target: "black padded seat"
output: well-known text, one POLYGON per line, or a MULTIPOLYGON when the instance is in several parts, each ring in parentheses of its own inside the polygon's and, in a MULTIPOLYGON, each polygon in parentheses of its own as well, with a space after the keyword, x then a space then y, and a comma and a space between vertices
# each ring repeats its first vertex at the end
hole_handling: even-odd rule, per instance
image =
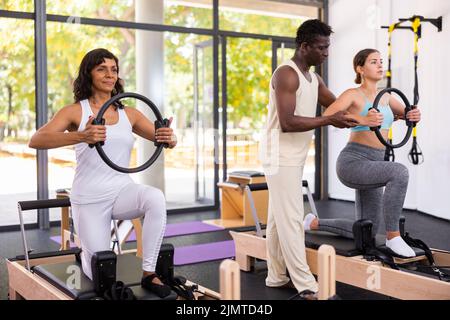
POLYGON ((356 247, 354 241, 335 234, 323 231, 305 231, 305 243, 306 247, 317 250, 322 244, 327 244, 333 246, 336 252, 336 254, 348 257, 356 256, 362 254, 356 247))
POLYGON ((264 177, 264 175, 262 172, 254 171, 235 171, 230 173, 231 176, 235 176, 252 177, 264 177))
MULTIPOLYGON (((79 263, 75 261, 42 265, 33 267, 33 272, 41 277, 73 299, 82 300, 91 299, 96 297, 93 283, 83 272, 79 263), (75 272, 74 270, 79 270, 81 276, 79 288, 72 288, 76 284, 73 279, 75 272)), ((117 271, 116 280, 121 281, 128 286, 133 287, 133 293, 136 289, 136 296, 144 300, 161 300, 156 295, 148 291, 144 290, 140 287, 140 283, 142 275, 142 259, 132 254, 117 255, 117 271)), ((174 291, 173 293, 163 300, 174 300, 178 297, 174 291)))
MULTIPOLYGON (((354 240, 343 237, 329 232, 321 231, 305 231, 305 243, 306 247, 317 250, 322 244, 327 244, 332 246, 335 248, 336 254, 343 256, 350 257, 360 255, 363 253, 356 248, 354 240)), ((377 246, 385 244, 385 236, 381 235, 376 235, 376 242, 377 246)))

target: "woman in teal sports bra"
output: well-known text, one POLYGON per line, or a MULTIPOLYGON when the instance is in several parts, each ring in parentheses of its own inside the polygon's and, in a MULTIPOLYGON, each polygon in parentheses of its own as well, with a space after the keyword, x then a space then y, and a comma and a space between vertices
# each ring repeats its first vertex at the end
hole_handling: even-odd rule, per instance
MULTIPOLYGON (((374 235, 376 234, 384 216, 384 230, 386 234, 386 246, 400 257, 410 257, 415 256, 414 252, 400 236, 399 227, 399 219, 402 211, 407 189, 409 176, 407 168, 403 164, 384 161, 385 148, 380 142, 370 127, 380 126, 383 137, 387 139, 388 131, 395 118, 405 119, 404 111, 405 106, 392 96, 386 93, 382 98, 378 108, 380 113, 373 109, 369 111, 377 94, 377 85, 384 75, 381 55, 376 49, 364 49, 355 56, 353 62, 356 78, 355 82, 361 85, 357 88, 348 89, 324 112, 324 116, 331 115, 339 111, 346 111, 354 117, 360 125, 352 128, 349 141, 338 157, 336 168, 338 177, 343 184, 355 190, 356 219, 367 219, 372 221, 374 235)), ((336 233, 349 238, 353 238, 352 227, 354 221, 346 219, 319 219, 311 213, 305 217, 304 224, 305 230, 321 230, 336 233)), ((419 122, 421 117, 419 109, 415 108, 406 114, 406 118, 411 121, 419 122)))

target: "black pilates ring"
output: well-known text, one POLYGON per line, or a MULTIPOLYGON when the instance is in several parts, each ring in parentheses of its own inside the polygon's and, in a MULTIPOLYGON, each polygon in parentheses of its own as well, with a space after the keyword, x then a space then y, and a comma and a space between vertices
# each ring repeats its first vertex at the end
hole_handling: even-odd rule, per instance
MULTIPOLYGON (((114 96, 106 102, 104 104, 100 109, 96 117, 91 124, 96 125, 104 125, 105 123, 104 114, 109 107, 113 105, 117 106, 119 101, 120 100, 126 98, 134 98, 143 102, 152 110, 156 118, 155 125, 155 130, 162 127, 169 127, 169 120, 163 118, 159 110, 153 102, 144 96, 136 93, 126 92, 114 96)), ((115 170, 124 173, 136 173, 144 170, 151 166, 154 163, 161 153, 163 149, 168 147, 167 143, 154 142, 156 149, 151 157, 142 165, 134 168, 126 168, 119 166, 112 162, 106 154, 103 149, 104 142, 98 142, 94 144, 88 144, 91 148, 95 147, 99 155, 106 164, 115 170)))
POLYGON ((399 90, 395 88, 385 88, 378 93, 373 103, 373 107, 368 110, 374 109, 379 112, 378 106, 381 99, 384 94, 393 92, 397 94, 403 101, 405 105, 405 122, 408 129, 403 139, 400 143, 396 144, 391 143, 385 140, 383 136, 380 131, 381 127, 382 126, 374 127, 369 128, 375 133, 380 142, 385 146, 392 149, 401 147, 405 145, 409 139, 412 133, 413 127, 415 126, 415 122, 408 121, 406 118, 406 114, 413 109, 406 96, 399 90))

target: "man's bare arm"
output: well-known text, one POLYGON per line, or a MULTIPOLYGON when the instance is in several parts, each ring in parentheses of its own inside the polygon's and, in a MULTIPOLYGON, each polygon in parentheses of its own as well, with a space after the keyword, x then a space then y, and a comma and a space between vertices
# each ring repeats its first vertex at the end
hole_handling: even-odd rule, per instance
POLYGON ((309 117, 298 116, 294 114, 296 106, 296 93, 300 85, 297 73, 290 67, 286 66, 278 69, 273 78, 273 83, 276 99, 278 116, 281 128, 283 132, 304 132, 328 125, 333 125, 339 127, 351 127, 356 125, 355 121, 344 116, 344 113, 337 113, 329 116, 309 117))

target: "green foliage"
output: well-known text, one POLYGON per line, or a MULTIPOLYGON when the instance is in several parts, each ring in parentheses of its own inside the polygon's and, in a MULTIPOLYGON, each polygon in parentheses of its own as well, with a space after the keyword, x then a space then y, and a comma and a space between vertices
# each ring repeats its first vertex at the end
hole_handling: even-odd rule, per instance
POLYGON ((0 33, 3 39, 0 42, 0 113, 2 116, 0 122, 5 122, 9 131, 17 131, 19 127, 30 131, 34 126, 35 91, 34 70, 34 35, 33 22, 28 20, 4 19, 0 19, 0 33))
POLYGON ((34 10, 34 1, 32 0, 0 0, 0 10, 24 11, 29 12, 33 12, 34 10))
POLYGON ((120 76, 124 79, 127 91, 135 91, 134 50, 134 31, 116 28, 110 28, 72 24, 64 24, 52 22, 47 22, 48 79, 48 104, 50 117, 58 110, 65 105, 73 103, 72 85, 78 73, 78 67, 84 55, 89 51, 96 48, 102 47, 106 48, 118 56, 120 63, 120 76))
POLYGON ((239 13, 232 11, 221 10, 219 18, 220 20, 220 28, 223 30, 228 30, 249 33, 271 35, 289 37, 295 37, 296 31, 302 21, 300 20, 276 17, 257 15, 258 14, 239 13))

